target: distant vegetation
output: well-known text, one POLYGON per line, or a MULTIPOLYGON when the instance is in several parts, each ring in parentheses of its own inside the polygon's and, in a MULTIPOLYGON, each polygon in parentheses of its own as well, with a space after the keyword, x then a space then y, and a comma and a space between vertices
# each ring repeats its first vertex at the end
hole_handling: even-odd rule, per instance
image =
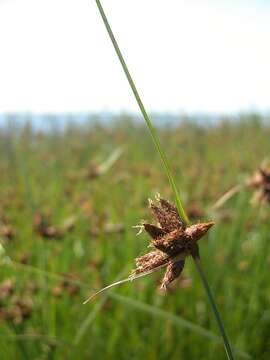
MULTIPOLYGON (((78 126, 74 124, 61 131, 55 126, 53 131, 33 130, 30 123, 22 127, 10 125, 0 129, 0 324, 1 358, 9 360, 22 359, 225 359, 215 322, 192 261, 188 261, 181 277, 172 284, 167 295, 155 289, 162 276, 158 273, 116 288, 86 305, 81 304, 92 291, 127 276, 134 267, 134 258, 144 254, 149 238, 145 233, 137 237, 133 227, 142 219, 151 220, 147 206, 147 197, 160 193, 164 197, 174 200, 166 178, 160 168, 160 161, 143 124, 124 116, 105 125, 97 123, 78 126)), ((270 359, 269 331, 270 325, 270 284, 269 280, 270 260, 269 203, 259 204, 254 201, 254 189, 245 186, 215 210, 211 208, 221 196, 236 185, 244 184, 270 155, 270 124, 255 115, 245 115, 234 121, 224 120, 210 126, 186 119, 180 125, 176 122, 159 128, 161 141, 173 166, 173 172, 181 189, 185 206, 192 221, 214 220, 216 224, 200 243, 203 263, 233 346, 239 350, 237 358, 270 359)))

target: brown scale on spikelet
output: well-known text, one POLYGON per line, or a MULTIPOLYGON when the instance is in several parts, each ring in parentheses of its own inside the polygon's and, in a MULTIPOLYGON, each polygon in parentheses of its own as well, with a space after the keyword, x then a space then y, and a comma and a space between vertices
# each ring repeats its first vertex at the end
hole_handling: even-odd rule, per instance
POLYGON ((195 257, 199 257, 199 250, 197 242, 213 225, 213 222, 195 224, 190 226, 186 226, 179 216, 176 207, 164 199, 157 197, 158 205, 156 205, 150 200, 149 202, 151 210, 159 225, 144 223, 141 225, 152 238, 150 244, 155 250, 135 259, 136 267, 132 274, 135 275, 150 272, 161 267, 167 267, 164 277, 161 284, 161 288, 166 289, 170 283, 180 275, 185 265, 185 258, 189 255, 195 257))

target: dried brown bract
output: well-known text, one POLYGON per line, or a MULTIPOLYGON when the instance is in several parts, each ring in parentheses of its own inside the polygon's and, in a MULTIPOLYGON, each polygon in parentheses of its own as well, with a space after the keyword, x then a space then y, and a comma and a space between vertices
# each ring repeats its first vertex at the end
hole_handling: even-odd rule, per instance
POLYGON ((266 205, 266 204, 270 204, 270 168, 265 166, 261 166, 247 182, 248 185, 256 190, 253 197, 252 201, 255 202, 266 205))
POLYGON ((157 198, 158 204, 157 206, 150 200, 150 208, 158 223, 157 225, 147 223, 137 226, 146 231, 152 238, 150 245, 154 250, 136 259, 136 267, 132 274, 132 276, 153 271, 162 267, 166 267, 166 271, 161 284, 161 288, 166 289, 170 283, 180 275, 185 265, 185 258, 190 255, 195 258, 199 256, 199 248, 197 243, 200 238, 204 236, 209 229, 213 226, 214 222, 202 223, 186 226, 179 216, 176 207, 163 198, 157 198))

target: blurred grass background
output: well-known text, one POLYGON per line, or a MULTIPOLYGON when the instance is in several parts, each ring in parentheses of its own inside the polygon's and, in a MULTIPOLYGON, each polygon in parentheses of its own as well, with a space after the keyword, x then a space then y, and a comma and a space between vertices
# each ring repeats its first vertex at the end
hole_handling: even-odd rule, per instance
MULTIPOLYGON (((193 264, 189 261, 181 278, 174 284, 167 295, 157 290, 161 274, 157 273, 113 290, 86 305, 81 304, 92 291, 128 275, 134 264, 134 259, 145 251, 149 240, 146 234, 136 237, 132 227, 142 219, 152 220, 148 207, 147 199, 159 191, 163 197, 174 200, 158 157, 144 125, 134 122, 126 115, 108 125, 97 124, 81 126, 71 125, 62 131, 34 131, 30 123, 21 128, 11 124, 0 130, 0 236, 2 245, 0 283, 0 332, 1 358, 6 359, 180 359, 226 359, 215 322, 193 264)), ((269 359, 270 296, 269 207, 251 206, 252 191, 245 189, 235 196, 216 212, 211 211, 211 207, 224 192, 243 181, 254 172, 270 152, 270 127, 256 115, 244 117, 235 122, 228 119, 207 127, 188 121, 158 128, 161 140, 173 167, 173 171, 190 217, 195 221, 215 219, 216 225, 201 243, 202 261, 232 343, 240 352, 236 358, 269 359)))

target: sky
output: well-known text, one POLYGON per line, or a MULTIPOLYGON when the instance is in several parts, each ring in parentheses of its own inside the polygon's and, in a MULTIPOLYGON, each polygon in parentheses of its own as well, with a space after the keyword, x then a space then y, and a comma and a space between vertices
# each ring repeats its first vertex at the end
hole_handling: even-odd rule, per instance
MULTIPOLYGON (((196 112, 219 113, 230 113, 244 111, 270 111, 270 84, 270 1, 194 0, 135 0, 104 0, 102 3, 144 103, 149 111, 192 113, 196 112)), ((94 0, 0 0, 0 113, 12 112, 52 113, 114 111, 138 112, 138 107, 133 97, 100 17, 94 0)))

